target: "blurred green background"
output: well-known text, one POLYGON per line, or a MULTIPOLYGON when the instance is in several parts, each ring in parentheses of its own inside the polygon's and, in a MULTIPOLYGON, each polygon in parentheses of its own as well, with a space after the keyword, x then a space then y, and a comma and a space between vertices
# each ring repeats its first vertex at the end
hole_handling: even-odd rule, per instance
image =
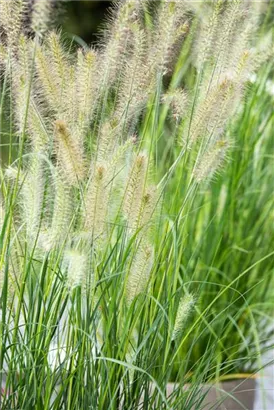
POLYGON ((98 42, 98 33, 103 26, 104 21, 106 21, 108 10, 112 2, 108 1, 98 1, 88 0, 84 1, 76 0, 74 1, 67 1, 62 4, 62 12, 59 17, 59 23, 64 29, 68 33, 79 36, 82 39, 89 44, 98 42))

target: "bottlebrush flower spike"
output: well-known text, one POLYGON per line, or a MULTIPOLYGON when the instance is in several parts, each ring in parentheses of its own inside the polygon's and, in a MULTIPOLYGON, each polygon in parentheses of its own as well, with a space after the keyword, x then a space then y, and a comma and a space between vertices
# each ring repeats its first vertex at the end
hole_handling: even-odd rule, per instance
MULTIPOLYGON (((13 166, 8 166, 5 171, 5 176, 8 180, 15 181, 17 179, 18 173, 18 168, 13 166)), ((20 175, 19 180, 20 183, 23 183, 23 180, 22 175, 20 175)), ((1 221, 1 217, 0 219, 1 221)))
POLYGON ((187 94, 184 90, 172 90, 163 95, 162 101, 170 106, 170 109, 172 113, 173 118, 177 121, 181 120, 186 114, 187 113, 186 111, 188 99, 187 94))
MULTIPOLYGON (((210 87, 211 78, 217 78, 226 76, 231 77, 237 76, 237 71, 244 52, 250 48, 250 40, 258 24, 258 16, 260 15, 256 9, 252 2, 250 4, 240 1, 232 1, 227 4, 221 0, 217 0, 212 15, 207 26, 206 30, 202 30, 197 39, 197 47, 198 69, 204 78, 203 84, 201 84, 202 92, 207 92, 210 87)), ((242 78, 243 82, 247 80, 242 78)))
POLYGON ((32 246, 38 235, 42 220, 44 211, 46 177, 45 170, 45 165, 43 160, 37 156, 32 158, 32 159, 29 165, 28 170, 22 182, 22 192, 21 196, 22 200, 22 206, 24 214, 24 218, 27 241, 32 246))
POLYGON ((80 141, 74 138, 69 131, 65 122, 61 120, 57 120, 55 123, 55 135, 57 158, 58 165, 63 175, 66 179, 68 184, 73 185, 77 185, 84 177, 86 172, 85 165, 83 147, 80 141))
POLYGON ((126 66, 121 77, 121 86, 119 87, 117 109, 116 107, 115 115, 120 124, 121 132, 128 133, 128 129, 133 129, 153 89, 153 73, 151 69, 147 64, 147 49, 145 32, 140 28, 138 24, 134 24, 132 29, 134 34, 132 48, 131 52, 128 57, 126 66))
POLYGON ((232 79, 226 77, 221 82, 217 82, 217 84, 212 84, 210 89, 207 94, 201 96, 201 100, 197 102, 193 117, 189 116, 190 120, 189 131, 189 136, 188 140, 184 142, 191 149, 192 144, 196 142, 199 137, 211 136, 215 133, 215 138, 222 133, 224 127, 229 118, 229 115, 234 107, 234 90, 235 84, 232 79))
MULTIPOLYGON (((216 61, 216 75, 221 74, 224 66, 228 69, 231 68, 231 63, 229 60, 233 54, 232 50, 234 49, 234 42, 237 42, 237 36, 241 37, 241 35, 245 30, 246 19, 248 19, 249 11, 249 7, 245 2, 237 1, 232 1, 228 3, 226 8, 222 14, 219 18, 219 23, 217 40, 214 48, 213 53, 214 61, 216 61)), ((246 47, 246 42, 243 42, 243 46, 246 47)))
POLYGON ((54 180, 54 197, 53 212, 50 230, 49 233, 48 243, 45 243, 45 248, 50 249, 55 246, 59 246, 62 242, 66 242, 71 231, 73 231, 74 224, 75 210, 75 199, 72 187, 68 184, 66 179, 63 174, 56 173, 54 180))
POLYGON ((165 74, 170 70, 170 66, 174 58, 174 54, 176 51, 176 47, 178 39, 182 38, 182 34, 188 33, 189 25, 184 19, 186 8, 183 0, 179 0, 175 1, 171 0, 165 0, 160 3, 157 15, 157 19, 155 25, 155 29, 153 37, 153 44, 149 53, 149 62, 152 67, 163 74, 165 74))
POLYGON ((52 67, 47 57, 44 47, 40 46, 37 46, 36 51, 36 68, 39 81, 40 92, 44 97, 51 111, 58 113, 62 112, 61 96, 62 94, 62 86, 56 82, 56 78, 52 72, 52 67))
POLYGON ((141 228, 140 236, 145 237, 149 237, 152 231, 154 221, 157 213, 159 202, 160 196, 157 190, 157 186, 152 185, 147 187, 145 193, 143 194, 141 208, 140 212, 138 216, 138 220, 136 222, 136 227, 141 228))
POLYGON ((65 261, 67 265, 67 278, 68 286, 72 288, 79 286, 84 286, 87 280, 88 272, 88 258, 86 254, 75 249, 71 249, 65 253, 65 261))
POLYGON ((197 62, 198 70, 201 71, 205 66, 209 60, 211 60, 214 53, 214 47, 216 47, 216 43, 219 36, 220 27, 220 23, 222 20, 222 13, 224 8, 224 4, 223 0, 217 0, 214 5, 213 11, 206 24, 204 25, 204 21, 205 20, 201 19, 201 29, 198 37, 196 42, 197 52, 196 50, 197 58, 197 62))
POLYGON ((23 22, 28 10, 28 0, 0 0, 0 30, 5 37, 5 41, 9 51, 13 54, 17 49, 18 40, 20 35, 24 30, 23 22))
POLYGON ((7 49, 4 45, 0 43, 0 77, 1 75, 1 71, 5 69, 8 59, 8 53, 7 49))
POLYGON ((153 247, 145 242, 141 241, 138 246, 136 254, 134 257, 130 267, 126 281, 126 293, 128 302, 131 303, 138 295, 146 290, 150 277, 151 270, 153 265, 154 258, 154 254, 153 247))
POLYGON ((35 151, 45 151, 49 142, 49 134, 50 128, 45 111, 44 106, 35 90, 35 82, 31 66, 32 65, 31 44, 25 36, 21 35, 18 44, 17 58, 12 60, 12 75, 11 80, 15 106, 15 111, 19 132, 23 132, 26 125, 26 132, 32 143, 32 146, 35 151))
POLYGON ((102 73, 102 86, 103 88, 111 86, 114 83, 115 79, 125 65, 127 60, 127 54, 131 46, 134 35, 132 28, 138 20, 142 6, 142 0, 136 0, 132 1, 124 0, 120 0, 117 4, 116 8, 113 13, 109 27, 106 33, 105 45, 102 51, 101 67, 103 68, 102 73))
POLYGON ((53 0, 34 0, 34 3, 32 7, 31 26, 32 30, 41 37, 44 35, 48 28, 50 22, 52 10, 53 0))
POLYGON ((0 198, 0 236, 1 234, 2 229, 4 222, 5 216, 5 212, 3 202, 2 204, 1 196, 0 198))
POLYGON ((105 234, 107 230, 108 214, 109 188, 108 171, 106 166, 102 164, 97 163, 93 172, 85 198, 84 221, 84 228, 90 235, 93 240, 97 240, 101 238, 105 234))
POLYGON ((97 158, 97 162, 100 163, 108 162, 115 152, 115 145, 117 145, 116 137, 117 135, 117 130, 111 126, 110 120, 105 123, 104 124, 103 123, 99 132, 97 144, 96 148, 96 152, 95 154, 97 158))
POLYGON ((177 311, 174 327, 172 336, 172 340, 176 340, 181 334, 184 327, 186 321, 194 306, 195 301, 193 295, 189 294, 180 299, 179 304, 177 311))
POLYGON ((138 225, 140 214, 142 207, 142 203, 144 192, 144 188, 146 180, 148 169, 148 156, 144 153, 140 153, 133 158, 132 166, 130 171, 125 193, 123 208, 123 213, 126 218, 130 231, 135 231, 138 225))
POLYGON ((54 32, 54 31, 50 33, 46 43, 48 52, 48 57, 53 64, 54 71, 53 72, 54 75, 58 76, 57 82, 61 85, 63 82, 64 84, 65 76, 69 63, 69 56, 66 54, 62 44, 61 37, 60 33, 54 32))
POLYGON ((203 181, 212 179, 217 172, 218 172, 225 161, 227 154, 227 152, 230 146, 229 142, 225 140, 218 140, 210 149, 206 151, 204 155, 202 155, 196 166, 194 170, 194 177, 198 183, 203 181))
POLYGON ((75 70, 73 65, 71 65, 69 55, 66 53, 62 43, 60 34, 55 32, 51 32, 46 42, 36 46, 36 66, 39 82, 40 90, 40 94, 43 94, 47 101, 51 111, 57 114, 57 118, 61 116, 68 122, 71 120, 71 117, 76 119, 76 109, 75 104, 71 105, 75 98, 71 98, 76 94, 75 89, 75 70))
POLYGON ((95 109, 98 96, 97 94, 98 90, 98 83, 97 79, 98 73, 98 55, 96 51, 92 49, 85 52, 79 48, 77 56, 76 81, 77 105, 77 109, 78 113, 77 117, 77 122, 80 129, 84 132, 90 123, 92 118, 93 113, 95 109))

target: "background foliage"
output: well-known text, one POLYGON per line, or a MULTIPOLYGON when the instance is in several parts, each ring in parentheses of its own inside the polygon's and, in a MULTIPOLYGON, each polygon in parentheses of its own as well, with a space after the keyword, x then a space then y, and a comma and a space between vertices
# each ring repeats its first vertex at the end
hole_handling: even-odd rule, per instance
POLYGON ((97 35, 108 12, 108 10, 111 5, 111 1, 93 1, 88 0, 84 1, 72 1, 62 4, 63 11, 63 15, 67 16, 65 19, 59 18, 59 22, 63 25, 66 32, 72 33, 78 36, 82 39, 87 43, 96 43, 98 39, 97 35))

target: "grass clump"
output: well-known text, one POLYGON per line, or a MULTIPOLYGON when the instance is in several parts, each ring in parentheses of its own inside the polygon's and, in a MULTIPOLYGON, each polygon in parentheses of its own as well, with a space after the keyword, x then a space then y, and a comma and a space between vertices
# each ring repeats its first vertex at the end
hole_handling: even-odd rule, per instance
MULTIPOLYGON (((233 271, 228 250, 239 235, 238 248, 254 246, 252 240, 243 246, 244 225, 238 225, 235 233, 235 199, 243 183, 240 175, 253 166, 260 144, 257 136, 246 158, 229 164, 225 160, 232 151, 248 144, 243 131, 234 117, 240 110, 247 126, 254 113, 252 95, 248 96, 250 108, 241 104, 252 70, 264 60, 253 35, 260 24, 259 11, 241 1, 224 2, 198 7, 191 3, 164 1, 154 7, 147 1, 118 3, 98 48, 82 47, 65 40, 60 32, 46 29, 51 10, 50 5, 35 3, 32 11, 25 0, 2 1, 1 6, 1 53, 2 81, 1 119, 9 103, 10 147, 8 166, 1 168, 1 193, 2 197, 0 281, 1 285, 1 325, 0 380, 6 385, 1 397, 1 408, 98 409, 172 409, 202 408, 201 384, 236 362, 236 350, 230 356, 220 331, 233 327, 236 337, 246 344, 247 339, 241 329, 249 304, 241 304, 247 293, 242 283, 250 271, 255 278, 262 266, 268 272, 270 255, 268 239, 261 252, 245 261, 237 254, 233 271), (171 397, 166 396, 166 385, 173 377, 178 383, 171 397), (208 276, 221 271, 225 281, 218 286, 208 276), (17 158, 12 161, 11 148, 15 140, 19 146, 17 158), (227 171, 222 178, 209 185, 222 167, 227 171), (224 298, 230 300, 234 310, 227 314, 224 298), (205 25, 200 16, 204 7, 208 15, 205 25), (234 126, 240 131, 235 139, 231 135, 234 126), (183 387, 188 382, 192 382, 188 391, 183 387)), ((267 169, 257 157, 256 181, 264 179, 267 169)), ((256 229, 262 228, 269 213, 264 203, 263 216, 256 229)), ((258 358, 246 350, 244 364, 258 358)), ((243 196, 242 213, 255 211, 246 204, 243 196)), ((270 202, 269 193, 262 190, 260 194, 270 202)), ((256 354, 262 343, 256 337, 256 354)))

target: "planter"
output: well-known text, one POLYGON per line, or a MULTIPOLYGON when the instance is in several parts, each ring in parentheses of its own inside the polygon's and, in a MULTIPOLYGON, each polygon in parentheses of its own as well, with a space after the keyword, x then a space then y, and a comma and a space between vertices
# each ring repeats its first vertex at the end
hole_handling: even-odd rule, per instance
MULTIPOLYGON (((201 407, 204 410, 253 410, 254 406, 255 398, 256 381, 253 379, 238 379, 240 380, 226 381, 222 382, 211 385, 205 385, 199 393, 199 395, 205 395, 201 407)), ((174 384, 170 383, 167 387, 167 394, 169 397, 172 393, 174 388, 174 384)), ((197 410, 194 407, 193 410, 197 410)))
POLYGON ((244 380, 227 381, 211 387, 206 396, 204 400, 205 405, 204 410, 214 409, 233 410, 241 410, 245 409, 252 410, 254 409, 256 381, 253 379, 242 379, 244 380))
MULTIPOLYGON (((199 408, 203 410, 253 410, 254 408, 256 381, 253 379, 240 379, 238 380, 221 382, 217 384, 205 385, 199 393, 197 391, 197 398, 204 396, 202 403, 199 403, 199 408)), ((177 386, 170 382, 167 386, 167 397, 172 395, 173 391, 177 386)), ((4 382, 1 389, 3 395, 5 387, 4 382)), ((197 406, 193 406, 193 410, 197 410, 197 406)), ((152 385, 152 392, 156 387, 152 385)), ((142 405, 142 400, 140 404, 142 405)))

